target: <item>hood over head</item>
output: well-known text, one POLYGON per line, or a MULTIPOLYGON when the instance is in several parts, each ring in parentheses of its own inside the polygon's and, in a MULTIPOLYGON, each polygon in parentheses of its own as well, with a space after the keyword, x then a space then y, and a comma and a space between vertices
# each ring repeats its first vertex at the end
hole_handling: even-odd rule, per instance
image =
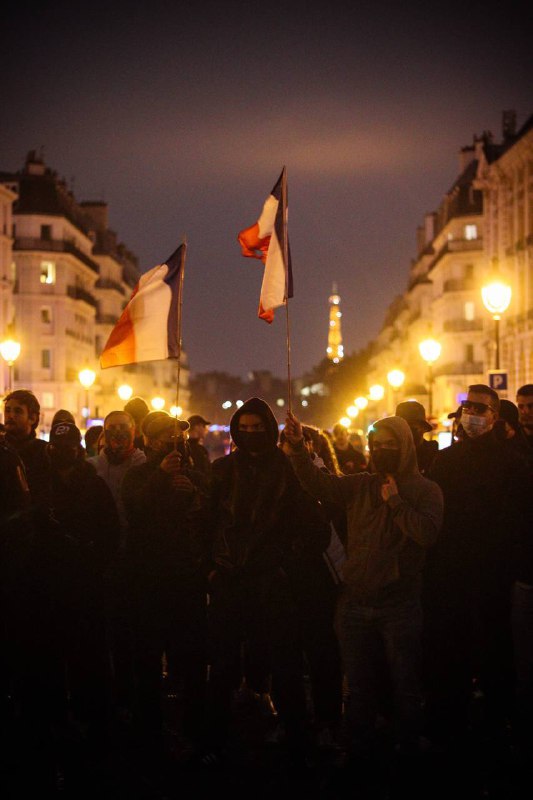
POLYGON ((417 474, 419 472, 418 467, 415 446, 411 430, 408 424, 402 417, 396 416, 391 416, 380 419, 374 423, 368 437, 370 453, 372 454, 373 450, 373 432, 379 429, 386 429, 392 433, 399 443, 400 447, 400 463, 398 471, 399 477, 417 474))
POLYGON ((274 415, 268 404, 264 400, 254 397, 247 400, 233 415, 230 422, 230 429, 231 437, 237 447, 243 448, 243 441, 239 434, 239 421, 243 414, 256 414, 264 421, 268 442, 269 449, 275 449, 277 446, 279 433, 278 424, 274 415))

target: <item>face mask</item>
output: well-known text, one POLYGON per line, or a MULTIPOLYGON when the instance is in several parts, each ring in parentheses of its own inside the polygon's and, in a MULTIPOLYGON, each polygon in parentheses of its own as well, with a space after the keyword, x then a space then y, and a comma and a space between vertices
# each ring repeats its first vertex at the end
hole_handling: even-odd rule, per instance
POLYGON ((54 450, 49 453, 50 461, 54 469, 59 470, 67 469, 73 466, 77 460, 77 454, 69 451, 58 450, 54 450))
POLYGON ((398 471, 401 455, 400 450, 386 449, 373 450, 372 458, 376 471, 381 474, 394 474, 398 471))
POLYGON ((240 431, 238 435, 240 446, 249 453, 261 453, 267 449, 269 440, 268 441, 267 433, 263 431, 254 431, 250 432, 240 431))
POLYGON ((489 428, 490 422, 488 418, 486 417, 462 413, 461 418, 461 424, 465 432, 469 438, 475 438, 486 432, 489 428))

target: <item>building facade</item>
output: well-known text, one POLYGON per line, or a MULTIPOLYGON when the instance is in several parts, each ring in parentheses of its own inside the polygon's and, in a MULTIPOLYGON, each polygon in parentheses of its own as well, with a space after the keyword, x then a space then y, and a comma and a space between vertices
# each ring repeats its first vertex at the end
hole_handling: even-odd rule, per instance
MULTIPOLYGON (((41 430, 47 433, 55 410, 65 408, 73 412, 79 425, 85 428, 87 419, 103 418, 110 410, 123 407, 124 403, 117 395, 118 386, 129 384, 133 394, 142 396, 149 402, 155 395, 164 398, 167 410, 176 396, 176 365, 172 360, 100 370, 99 356, 140 275, 136 259, 108 228, 107 207, 105 203, 78 203, 66 185, 35 152, 30 152, 22 170, 13 174, 0 172, 0 187, 5 204, 12 205, 12 219, 4 209, 5 231, 2 235, 2 272, 8 298, 1 320, 3 337, 9 326, 21 344, 21 353, 14 367, 14 387, 31 388, 41 402, 41 430), (85 367, 94 370, 97 378, 88 390, 81 385, 78 374, 85 367)), ((188 406, 188 368, 183 358, 180 380, 180 406, 188 406)))
POLYGON ((513 400, 518 386, 533 381, 532 343, 533 295, 531 264, 533 241, 533 134, 531 117, 517 133, 512 113, 505 112, 502 140, 497 144, 489 132, 474 138, 473 145, 461 149, 459 175, 436 211, 428 214, 417 232, 417 254, 410 267, 407 289, 390 306, 380 332, 374 343, 368 384, 382 384, 385 389, 383 399, 374 405, 374 416, 393 413, 397 401, 413 398, 423 403, 441 429, 450 425, 448 414, 456 409, 470 383, 487 383, 495 362, 494 321, 482 302, 481 287, 495 276, 511 284, 513 291, 510 307, 502 317, 500 330, 501 350, 500 366, 508 375, 507 395, 513 400), (440 343, 440 353, 433 363, 425 362, 420 355, 419 344, 429 337, 440 343), (387 386, 387 375, 391 369, 401 369, 407 378, 399 391, 387 386))

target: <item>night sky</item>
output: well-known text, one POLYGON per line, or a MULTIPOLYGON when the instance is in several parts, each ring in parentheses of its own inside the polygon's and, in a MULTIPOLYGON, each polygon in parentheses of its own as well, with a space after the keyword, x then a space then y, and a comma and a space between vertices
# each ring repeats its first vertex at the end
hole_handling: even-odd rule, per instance
POLYGON ((502 110, 515 108, 520 126, 533 111, 531 29, 521 3, 476 3, 279 3, 227 2, 197 4, 155 1, 147 3, 43 2, 36 8, 26 2, 9 3, 2 11, 0 61, 0 170, 19 170, 29 149, 43 149, 45 162, 67 180, 77 200, 107 200, 110 208, 110 226, 138 257, 143 271, 166 259, 186 234, 189 243, 184 292, 183 338, 193 373, 217 369, 244 376, 254 368, 285 375, 285 313, 280 308, 271 327, 256 317, 263 266, 240 255, 237 231, 254 223, 284 164, 288 172, 290 236, 296 294, 290 305, 293 377, 317 364, 325 355, 330 287, 336 280, 342 300, 345 353, 359 349, 377 334, 389 302, 406 287, 409 264, 415 254, 416 229, 426 212, 434 211, 458 174, 458 151, 487 129, 500 138, 502 110))

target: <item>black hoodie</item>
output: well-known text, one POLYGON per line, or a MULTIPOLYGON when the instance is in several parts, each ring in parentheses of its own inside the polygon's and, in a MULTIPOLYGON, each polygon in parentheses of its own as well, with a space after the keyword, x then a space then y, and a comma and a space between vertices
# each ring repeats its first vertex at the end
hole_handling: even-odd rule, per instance
POLYGON ((315 526, 323 526, 323 519, 315 508, 310 508, 286 457, 278 447, 278 424, 268 404, 259 398, 250 398, 232 417, 229 429, 236 447, 235 451, 213 463, 212 523, 214 532, 213 558, 217 571, 254 575, 279 570, 294 539, 301 535, 310 535, 315 526), (264 422, 267 435, 267 445, 262 452, 255 454, 248 452, 244 438, 239 430, 239 421, 243 414, 258 414, 264 422))

